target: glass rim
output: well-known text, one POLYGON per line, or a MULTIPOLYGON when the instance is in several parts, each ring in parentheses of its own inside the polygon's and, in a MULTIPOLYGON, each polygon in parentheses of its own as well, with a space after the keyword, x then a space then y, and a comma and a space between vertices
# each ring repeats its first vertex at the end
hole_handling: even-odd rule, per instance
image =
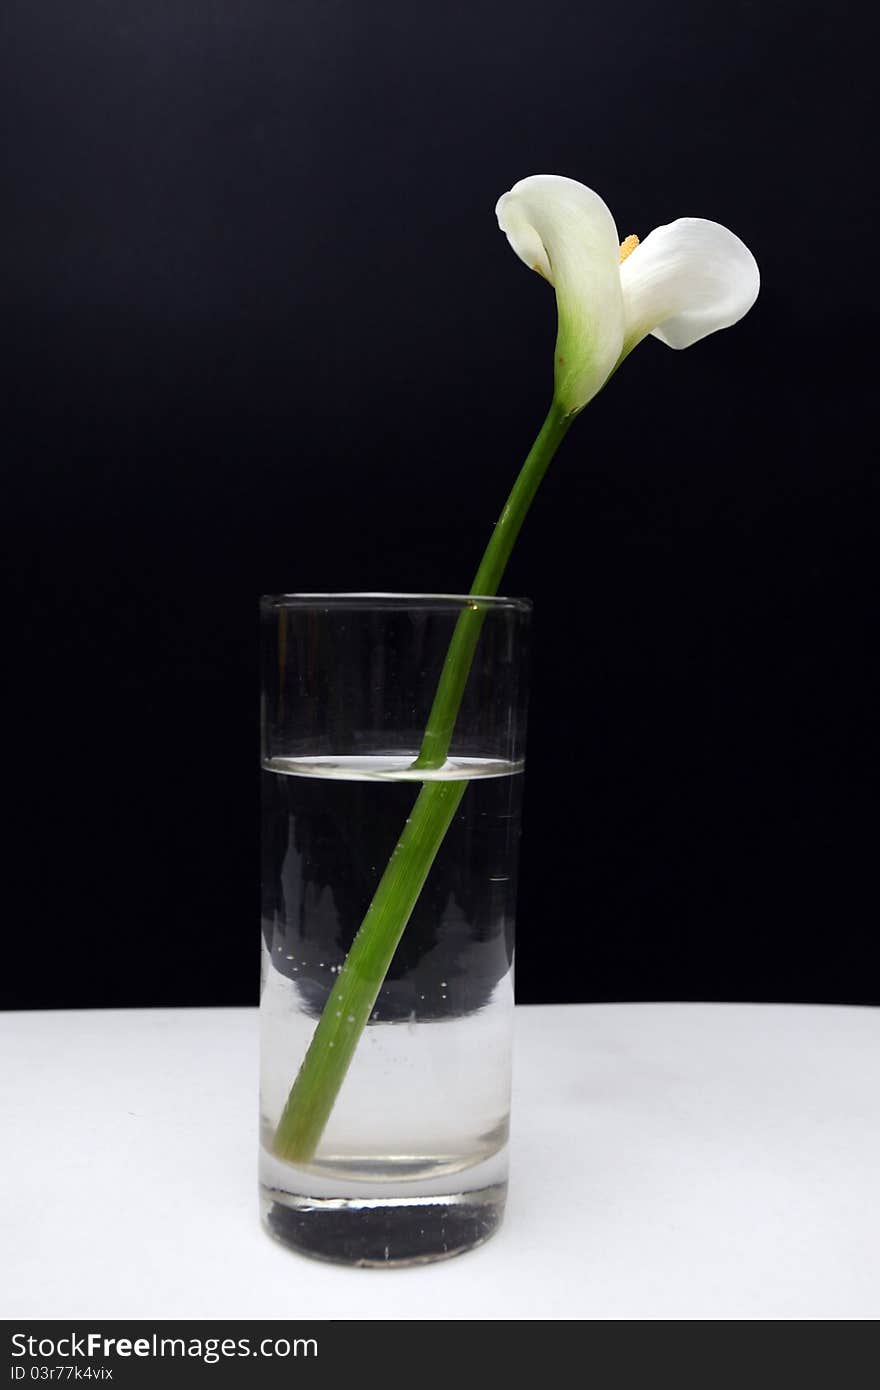
POLYGON ((530 612, 533 606, 531 599, 518 597, 444 593, 420 593, 381 591, 344 591, 340 592, 288 593, 261 595, 259 602, 262 609, 322 607, 352 607, 357 608, 397 606, 463 608, 475 603, 490 609, 508 609, 530 612))

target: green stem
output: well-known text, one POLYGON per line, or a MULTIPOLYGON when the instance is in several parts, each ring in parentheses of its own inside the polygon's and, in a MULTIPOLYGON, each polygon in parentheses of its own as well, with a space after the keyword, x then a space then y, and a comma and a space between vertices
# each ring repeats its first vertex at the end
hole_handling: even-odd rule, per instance
MULTIPOLYGON (((554 401, 538 436, 517 478, 493 532, 470 590, 471 595, 490 597, 496 594, 512 550, 528 510, 548 467, 572 420, 554 401)), ((445 760, 486 612, 476 601, 461 612, 447 654, 419 753, 412 767, 417 770, 433 770, 442 766, 445 760)))
MULTIPOLYGON (((273 1147, 278 1156, 290 1162, 308 1162, 314 1154, 405 927, 466 788, 467 781, 425 781, 342 968, 331 991, 276 1130, 273 1147)), ((461 612, 444 663, 419 755, 412 765, 414 770, 434 771, 444 764, 486 611, 478 597, 495 596, 513 546, 538 487, 572 420, 554 402, 497 522, 470 591, 475 601, 461 612)))

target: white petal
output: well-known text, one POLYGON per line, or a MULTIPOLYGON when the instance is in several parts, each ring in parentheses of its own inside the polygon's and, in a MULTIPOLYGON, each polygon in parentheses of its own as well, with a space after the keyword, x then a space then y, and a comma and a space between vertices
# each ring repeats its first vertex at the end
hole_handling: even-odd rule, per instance
POLYGON ((556 289, 559 323, 555 360, 556 398, 569 412, 581 409, 604 384, 618 360, 623 342, 624 314, 618 263, 619 245, 614 218, 599 195, 574 180, 554 175, 538 175, 521 180, 497 202, 498 222, 518 256, 550 282, 556 289))
POLYGON ((682 349, 718 330, 733 325, 752 307, 759 292, 760 278, 754 255, 735 234, 716 222, 693 218, 682 218, 652 231, 620 266, 626 314, 625 348, 627 352, 650 332, 670 347, 682 349))

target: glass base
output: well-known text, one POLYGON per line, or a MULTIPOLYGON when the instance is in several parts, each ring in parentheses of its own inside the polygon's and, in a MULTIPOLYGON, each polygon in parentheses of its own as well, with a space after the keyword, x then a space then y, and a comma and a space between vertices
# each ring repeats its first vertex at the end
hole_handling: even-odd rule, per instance
POLYGON ((436 1197, 345 1199, 295 1196, 265 1187, 261 1188, 262 1220, 269 1234, 287 1247, 314 1258, 361 1267, 389 1268, 429 1263, 459 1255, 485 1242, 501 1225, 508 1186, 505 1182, 475 1190, 436 1197))

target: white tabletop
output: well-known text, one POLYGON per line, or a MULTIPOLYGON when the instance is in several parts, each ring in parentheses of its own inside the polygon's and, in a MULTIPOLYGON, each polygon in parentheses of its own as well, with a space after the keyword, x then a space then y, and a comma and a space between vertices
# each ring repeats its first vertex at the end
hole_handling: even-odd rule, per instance
POLYGON ((0 1317, 26 1319, 319 1318, 542 1319, 860 1319, 880 1317, 880 1201, 880 1011, 847 1008, 708 1005, 534 1006, 518 1010, 512 1183, 506 1225, 486 1246, 451 1261, 409 1270, 353 1270, 303 1259, 272 1242, 258 1225, 255 1168, 257 1025, 253 1009, 33 1012, 0 1015, 0 1101, 4 1121, 0 1160, 5 1196, 0 1217, 0 1317))

